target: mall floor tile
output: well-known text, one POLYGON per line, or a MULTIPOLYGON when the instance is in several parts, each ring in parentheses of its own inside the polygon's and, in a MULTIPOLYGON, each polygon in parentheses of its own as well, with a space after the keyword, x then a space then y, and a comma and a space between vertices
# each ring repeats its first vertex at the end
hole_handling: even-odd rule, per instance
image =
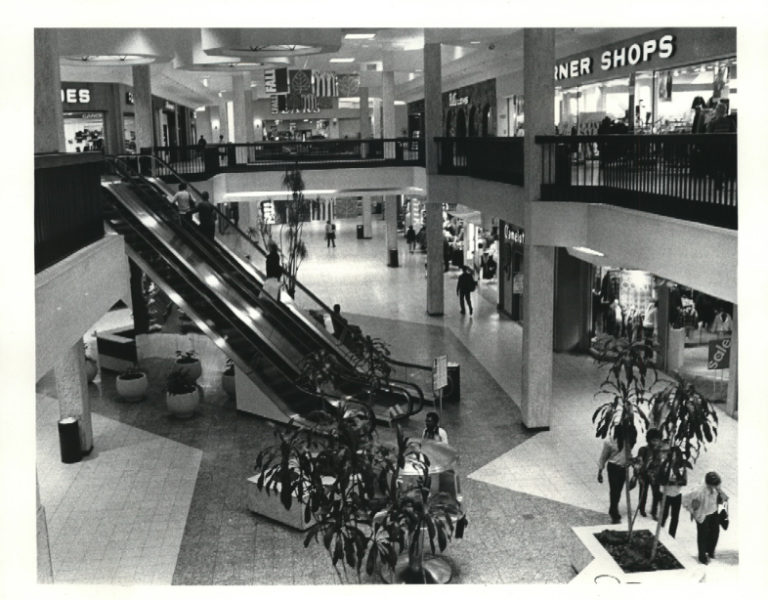
MULTIPOLYGON (((481 282, 473 316, 460 315, 455 293, 457 268, 445 274, 445 316, 426 315, 425 256, 401 250, 401 268, 388 268, 383 222, 373 221, 373 240, 356 240, 356 220, 337 220, 337 248, 325 248, 321 223, 306 224, 305 235, 310 252, 300 271, 300 279, 327 304, 341 303, 343 314, 369 334, 390 343, 395 358, 427 365, 440 354, 460 365, 460 401, 444 403, 441 423, 461 455, 462 491, 470 522, 464 538, 450 544, 445 554, 454 569, 455 584, 566 584, 575 576, 569 558, 574 526, 609 524, 607 486, 595 481, 601 441, 595 439, 590 417, 598 404, 594 396, 604 376, 589 356, 562 354, 554 355, 552 425, 548 431, 531 432, 522 425, 519 408, 522 349, 522 326, 496 312, 496 282, 481 282)), ((240 411, 219 387, 218 372, 224 360, 203 345, 203 401, 196 417, 183 422, 169 418, 161 391, 163 374, 170 366, 170 359, 145 360, 151 386, 147 400, 126 405, 115 396, 114 373, 103 371, 90 386, 95 451, 81 462, 68 466, 60 463, 57 434, 58 406, 53 374, 46 375, 37 385, 37 469, 42 503, 46 510, 55 582, 124 585, 333 585, 339 582, 321 545, 303 546, 303 534, 247 510, 245 480, 252 474, 257 452, 274 439, 271 424, 240 411)), ((719 410, 720 430, 717 442, 701 455, 690 479, 697 482, 710 468, 720 472, 731 499, 731 528, 721 536, 718 559, 707 569, 708 581, 731 582, 738 579, 738 423, 719 410)), ((125 310, 111 312, 93 329, 106 329, 130 323, 130 313, 125 310)), ((681 517, 678 539, 695 556, 695 528, 681 517)), ((403 427, 408 435, 421 436, 423 412, 403 427)), ((639 525, 654 527, 656 522, 640 517, 639 525)), ((380 578, 363 576, 362 583, 377 583, 380 578)), ((379 435, 390 436, 394 433, 384 428, 379 435)), ((233 236, 223 238, 234 246, 233 236)))

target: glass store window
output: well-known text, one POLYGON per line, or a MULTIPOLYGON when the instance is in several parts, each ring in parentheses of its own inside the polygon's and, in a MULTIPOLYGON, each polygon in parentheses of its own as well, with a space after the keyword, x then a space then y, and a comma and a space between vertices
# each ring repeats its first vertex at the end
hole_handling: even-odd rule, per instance
POLYGON ((66 152, 71 153, 93 151, 100 151, 104 149, 104 113, 99 112, 93 113, 87 113, 65 112, 63 116, 65 137, 66 152))
POLYGON ((654 88, 656 109, 655 124, 655 133, 692 133, 697 105, 711 111, 717 103, 724 102, 729 106, 729 113, 735 113, 737 106, 737 62, 735 58, 730 58, 698 65, 687 66, 654 73, 654 88))
POLYGON ((137 152, 136 141, 135 116, 132 114, 124 114, 123 119, 124 141, 124 151, 129 154, 134 154, 137 152))
POLYGON ((614 121, 626 121, 629 105, 629 81, 627 77, 614 80, 594 83, 572 88, 556 88, 555 99, 555 118, 558 133, 563 134, 577 133, 584 135, 594 135, 604 117, 608 116, 614 121))

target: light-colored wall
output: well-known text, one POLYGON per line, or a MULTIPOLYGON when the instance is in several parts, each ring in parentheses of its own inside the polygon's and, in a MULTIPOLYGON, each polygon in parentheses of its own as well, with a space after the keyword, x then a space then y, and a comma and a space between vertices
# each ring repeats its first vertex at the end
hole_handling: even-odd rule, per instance
POLYGON ((36 380, 46 374, 61 356, 71 348, 117 301, 121 299, 130 305, 130 291, 129 268, 122 236, 109 235, 59 262, 35 277, 36 345, 36 380))

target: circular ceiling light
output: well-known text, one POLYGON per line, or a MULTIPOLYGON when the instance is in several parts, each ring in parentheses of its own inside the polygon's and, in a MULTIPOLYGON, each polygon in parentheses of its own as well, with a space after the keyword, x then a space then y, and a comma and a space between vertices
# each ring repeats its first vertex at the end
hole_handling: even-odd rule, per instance
POLYGON ((206 53, 210 55, 221 55, 238 57, 247 59, 256 57, 259 59, 264 58, 287 57, 308 55, 320 53, 324 49, 320 46, 293 44, 266 44, 262 45, 253 45, 246 47, 234 47, 211 49, 207 49, 206 53))

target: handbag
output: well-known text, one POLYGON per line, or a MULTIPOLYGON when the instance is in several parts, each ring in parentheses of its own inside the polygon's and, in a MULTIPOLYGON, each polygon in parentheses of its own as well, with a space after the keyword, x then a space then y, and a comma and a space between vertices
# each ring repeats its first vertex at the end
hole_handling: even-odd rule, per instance
POLYGON ((729 517, 727 509, 727 501, 723 503, 723 504, 719 512, 719 522, 720 526, 723 530, 727 530, 729 526, 729 517))

